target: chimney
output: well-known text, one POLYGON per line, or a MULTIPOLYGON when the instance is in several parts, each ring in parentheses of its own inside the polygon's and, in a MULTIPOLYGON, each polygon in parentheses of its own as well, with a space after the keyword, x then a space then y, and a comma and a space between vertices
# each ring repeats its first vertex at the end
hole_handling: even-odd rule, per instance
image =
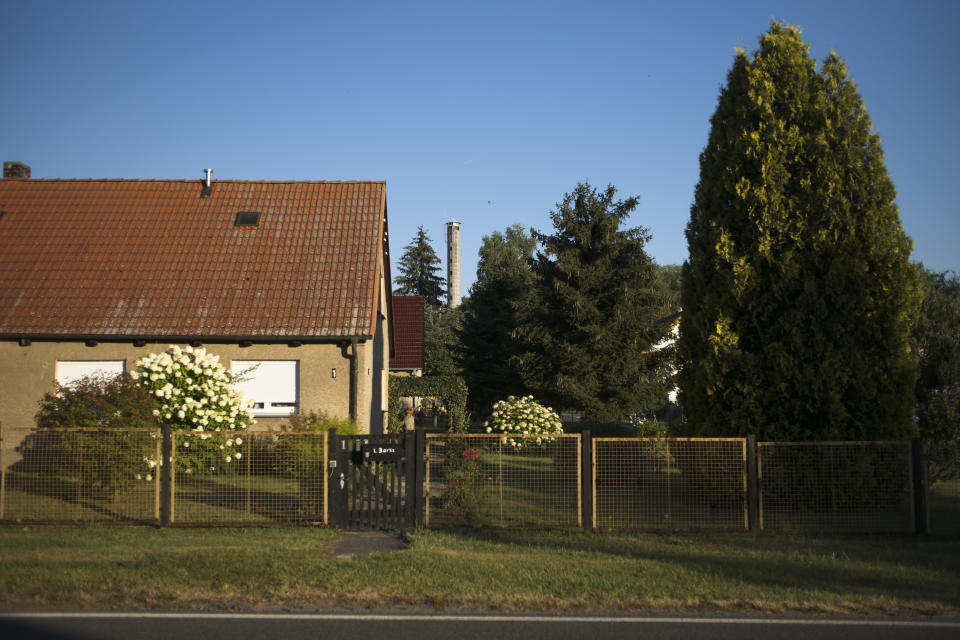
POLYGON ((16 161, 5 161, 3 164, 3 178, 31 178, 31 170, 29 166, 24 163, 16 161))
POLYGON ((460 264, 461 260, 460 253, 460 223, 456 221, 446 222, 447 242, 447 294, 448 306, 451 308, 456 308, 461 304, 460 285, 460 264))
POLYGON ((209 197, 212 192, 212 184, 211 175, 214 169, 208 168, 204 169, 205 176, 203 181, 203 185, 200 196, 203 198, 209 197))

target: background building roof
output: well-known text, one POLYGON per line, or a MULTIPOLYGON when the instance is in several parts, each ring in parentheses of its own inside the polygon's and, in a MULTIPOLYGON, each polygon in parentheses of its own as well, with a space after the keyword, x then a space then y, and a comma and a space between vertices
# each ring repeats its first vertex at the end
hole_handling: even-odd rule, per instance
POLYGON ((424 298, 420 296, 393 296, 393 335, 392 344, 395 350, 395 355, 390 358, 389 369, 394 370, 411 370, 424 368, 424 298))

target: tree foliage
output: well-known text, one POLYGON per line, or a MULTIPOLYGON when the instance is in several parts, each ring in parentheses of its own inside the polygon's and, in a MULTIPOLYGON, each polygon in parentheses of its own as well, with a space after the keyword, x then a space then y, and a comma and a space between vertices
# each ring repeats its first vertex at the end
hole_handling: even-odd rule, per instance
POLYGON ((521 310, 526 307, 534 291, 535 278, 531 264, 537 240, 518 223, 507 228, 504 233, 496 232, 484 238, 480 249, 476 280, 462 306, 462 325, 459 334, 461 347, 460 362, 470 392, 469 405, 472 410, 488 413, 494 402, 509 395, 526 393, 526 387, 520 371, 512 364, 511 359, 516 354, 517 342, 513 334, 521 320, 521 310))
POLYGON ((40 401, 40 408, 36 416, 37 425, 42 428, 71 429, 132 429, 155 428, 159 425, 155 416, 153 399, 150 393, 142 387, 129 375, 99 375, 81 378, 65 386, 57 384, 56 393, 46 393, 40 401))
POLYGON ((681 386, 684 411, 696 430, 713 435, 753 434, 774 439, 871 439, 903 436, 908 433, 917 361, 908 341, 920 303, 916 270, 909 262, 911 242, 900 226, 894 187, 886 172, 880 141, 842 61, 832 53, 818 71, 797 28, 773 23, 752 58, 739 51, 719 98, 707 145, 700 157, 700 177, 686 233, 690 252, 682 275, 681 386))
POLYGON ((444 306, 435 306, 427 305, 424 310, 424 375, 431 376, 459 376, 462 372, 459 360, 460 342, 461 313, 462 306, 454 309, 444 306))
POLYGON ((46 393, 41 400, 36 419, 39 431, 27 437, 21 449, 23 456, 22 467, 26 470, 42 470, 55 459, 65 474, 75 473, 77 481, 88 496, 115 498, 141 478, 150 481, 156 455, 157 433, 149 434, 130 430, 157 429, 157 421, 153 414, 154 403, 149 393, 127 375, 114 376, 92 376, 79 379, 66 386, 57 385, 56 393, 46 393))
POLYGON ((531 392, 554 406, 579 410, 597 419, 621 419, 627 414, 659 406, 665 402, 669 350, 654 351, 650 348, 664 338, 670 326, 656 323, 662 311, 662 292, 658 290, 653 263, 643 249, 650 236, 644 228, 620 228, 637 205, 637 199, 615 200, 616 189, 611 185, 601 192, 583 182, 563 198, 551 215, 555 230, 550 234, 533 232, 541 247, 533 261, 534 293, 526 303, 517 332, 522 352, 513 360, 531 392))
POLYGON ((917 385, 917 399, 923 399, 932 391, 960 383, 960 278, 953 272, 935 273, 920 266, 920 281, 923 297, 918 324, 913 334, 919 351, 920 369, 917 385))
POLYGON ((661 292, 662 298, 662 311, 665 316, 676 313, 680 306, 680 294, 682 269, 682 265, 655 265, 655 276, 658 282, 657 289, 661 292))
POLYGON ((431 240, 421 225, 416 235, 405 248, 398 265, 399 274, 394 278, 394 282, 397 286, 394 293, 398 295, 416 295, 423 296, 428 305, 438 306, 442 304, 441 300, 446 294, 444 278, 437 273, 441 271, 441 262, 431 244, 431 240))

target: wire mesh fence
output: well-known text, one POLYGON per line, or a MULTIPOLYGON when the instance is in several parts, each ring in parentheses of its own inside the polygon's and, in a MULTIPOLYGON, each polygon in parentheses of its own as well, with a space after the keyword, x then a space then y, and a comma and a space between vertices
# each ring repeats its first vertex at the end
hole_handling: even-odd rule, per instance
POLYGON ((329 486, 328 462, 334 459, 326 433, 233 433, 171 432, 169 466, 164 466, 162 430, 33 429, 0 444, 0 522, 106 521, 164 523, 198 525, 354 524, 374 527, 388 510, 396 523, 415 517, 428 526, 583 527, 599 530, 741 530, 750 529, 855 532, 907 532, 928 530, 933 534, 960 535, 960 444, 911 449, 911 442, 757 443, 756 463, 745 439, 685 439, 598 438, 584 442, 579 435, 563 435, 516 445, 496 434, 426 434, 416 447, 426 456, 406 473, 380 474, 398 462, 385 461, 357 466, 341 485, 329 486), (346 521, 330 518, 330 492, 345 505, 346 521), (916 471, 926 469, 930 482, 927 495, 916 471), (378 519, 362 517, 364 509, 378 513, 378 519))
POLYGON ((951 442, 931 443, 926 446, 924 452, 927 465, 926 473, 928 482, 928 503, 929 531, 934 534, 960 536, 960 440, 951 442))
POLYGON ((598 438, 593 440, 594 528, 599 530, 650 529, 703 529, 744 530, 747 526, 746 481, 746 441, 742 439, 702 439, 598 438))
POLYGON ((580 435, 567 435, 544 438, 540 445, 534 439, 516 440, 520 446, 513 446, 507 438, 491 434, 428 434, 426 442, 426 525, 436 527, 464 525, 522 527, 576 527, 582 525, 580 443, 580 435))
POLYGON ((758 470, 760 490, 760 520, 762 529, 783 530, 796 529, 847 532, 912 532, 915 526, 913 496, 911 445, 909 441, 879 442, 758 443, 758 470))
MULTIPOLYGON (((35 429, 15 445, 4 440, 0 463, 0 521, 97 521, 160 522, 162 496, 161 471, 163 464, 161 430, 125 430, 35 429)), ((172 447, 169 501, 172 524, 242 524, 326 523, 326 476, 327 442, 325 433, 233 433, 175 432, 171 435, 172 447)))
POLYGON ((139 522, 156 521, 159 516, 159 479, 155 471, 156 461, 160 459, 160 431, 151 429, 107 430, 77 429, 38 429, 30 432, 17 444, 4 440, 0 453, 0 520, 25 521, 126 521, 139 522))
POLYGON ((327 445, 325 433, 252 433, 220 435, 204 432, 174 432, 173 437, 174 456, 171 520, 172 524, 225 524, 326 523, 327 478, 326 473, 327 445))

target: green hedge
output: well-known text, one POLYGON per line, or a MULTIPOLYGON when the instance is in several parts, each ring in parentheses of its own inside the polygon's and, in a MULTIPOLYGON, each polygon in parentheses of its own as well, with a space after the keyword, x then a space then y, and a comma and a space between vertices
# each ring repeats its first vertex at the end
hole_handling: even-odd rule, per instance
POLYGON ((389 417, 388 430, 393 433, 403 432, 403 415, 401 414, 400 397, 438 397, 448 410, 449 432, 466 432, 466 408, 467 388, 463 378, 456 376, 440 376, 408 377, 390 376, 388 385, 389 417))

